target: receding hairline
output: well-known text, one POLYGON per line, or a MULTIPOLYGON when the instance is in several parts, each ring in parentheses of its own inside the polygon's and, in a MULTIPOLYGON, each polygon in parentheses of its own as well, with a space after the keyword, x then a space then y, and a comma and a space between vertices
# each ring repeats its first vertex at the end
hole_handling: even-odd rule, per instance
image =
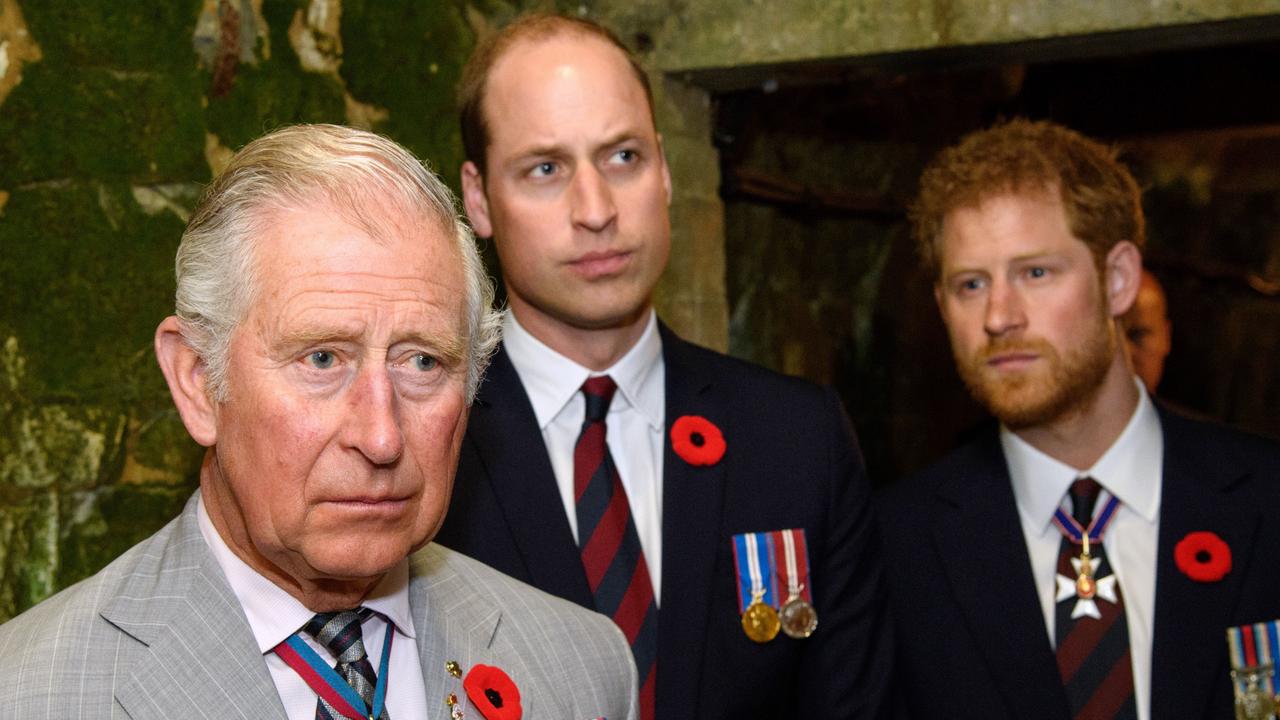
POLYGON ((535 14, 520 18, 500 30, 493 36, 482 41, 464 68, 459 95, 465 159, 477 163, 481 176, 487 171, 487 148, 491 141, 491 125, 486 105, 492 78, 509 55, 523 47, 544 44, 563 38, 579 38, 592 39, 617 52, 632 77, 643 93, 651 124, 656 133, 657 127, 652 88, 647 75, 633 54, 610 29, 590 21, 554 14, 535 14), (480 138, 468 137, 478 131, 480 138))
MULTIPOLYGON (((508 65, 512 57, 520 51, 548 45, 555 42, 570 39, 576 39, 592 43, 616 56, 625 72, 626 77, 631 80, 644 98, 650 119, 656 130, 656 125, 651 91, 636 75, 627 52, 600 36, 580 27, 574 25, 564 27, 558 31, 537 35, 515 37, 501 51, 491 64, 478 98, 480 112, 490 135, 492 131, 487 106, 493 79, 508 65)), ((492 138, 488 136, 487 141, 492 142, 492 138)))

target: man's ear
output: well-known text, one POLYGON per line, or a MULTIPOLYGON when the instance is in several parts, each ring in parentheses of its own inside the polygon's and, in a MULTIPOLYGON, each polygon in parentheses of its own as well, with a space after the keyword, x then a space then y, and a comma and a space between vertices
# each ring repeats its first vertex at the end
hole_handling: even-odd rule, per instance
POLYGON ((190 435, 202 446, 209 447, 216 443, 216 405, 207 391, 205 365, 182 335, 180 321, 176 316, 168 316, 157 328, 154 341, 156 356, 182 420, 190 435))
POLYGON ((1105 271, 1106 294, 1111 317, 1123 316, 1133 305, 1139 291, 1142 271, 1141 254, 1136 245, 1128 241, 1123 241, 1116 244, 1107 254, 1104 267, 1105 271))
POLYGON ((483 177, 478 168, 471 160, 464 162, 461 168, 461 175, 463 200, 465 209, 471 224, 477 235, 483 238, 493 237, 493 230, 489 212, 488 200, 485 191, 483 177))
POLYGON ((673 187, 669 170, 669 165, 666 159, 662 135, 659 133, 657 137, 659 157, 662 164, 662 169, 663 185, 666 196, 667 206, 670 207, 672 200, 673 187))

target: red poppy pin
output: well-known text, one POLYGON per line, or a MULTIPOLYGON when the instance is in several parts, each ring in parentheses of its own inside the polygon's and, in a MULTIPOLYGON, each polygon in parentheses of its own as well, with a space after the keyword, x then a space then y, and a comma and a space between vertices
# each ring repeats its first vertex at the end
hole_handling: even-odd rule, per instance
POLYGON ((1231 570, 1232 560, 1230 548, 1217 534, 1207 531, 1195 531, 1187 534, 1174 548, 1175 563, 1179 570, 1193 580, 1204 583, 1217 582, 1223 579, 1231 570))
POLYGON ((704 417, 693 415, 685 415, 677 419, 673 424, 671 430, 671 440, 674 451, 684 461, 695 466, 709 466, 718 463, 726 452, 726 443, 719 428, 704 417))
POLYGON ((522 713, 520 693, 517 687, 508 675, 498 667, 478 664, 470 669, 463 681, 463 687, 468 697, 486 720, 520 720, 522 713))

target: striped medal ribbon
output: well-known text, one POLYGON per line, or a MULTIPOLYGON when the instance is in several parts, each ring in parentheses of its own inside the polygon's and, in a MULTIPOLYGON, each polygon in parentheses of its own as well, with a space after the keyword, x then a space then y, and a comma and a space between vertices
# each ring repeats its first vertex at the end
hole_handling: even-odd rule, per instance
POLYGON ((1235 696, 1236 716, 1248 720, 1275 720, 1277 703, 1275 673, 1276 660, 1280 655, 1280 619, 1228 628, 1226 634, 1232 670, 1231 674, 1235 696))
POLYGON ((393 624, 388 621, 378 669, 371 714, 366 714, 361 708, 365 708, 365 701, 354 688, 296 634, 275 647, 273 651, 310 686, 313 691, 349 720, 375 720, 382 715, 386 696, 389 656, 393 639, 393 624))
POLYGON ((801 527, 770 532, 773 547, 778 554, 775 560, 775 566, 781 576, 779 584, 787 587, 787 595, 779 611, 782 630, 791 638, 802 639, 810 637, 816 628, 818 620, 812 598, 805 532, 801 527))
POLYGON ((739 607, 743 629, 748 638, 758 643, 770 642, 778 635, 780 622, 777 610, 780 601, 774 564, 773 538, 768 533, 744 533, 733 536, 733 543, 737 578, 739 607))
POLYGON ((1115 512, 1119 505, 1119 498, 1112 495, 1100 511, 1095 513, 1087 529, 1060 507, 1054 511, 1053 522, 1064 536, 1073 543, 1082 546, 1079 573, 1076 583, 1076 595, 1083 600, 1091 600, 1097 592, 1097 582, 1093 575, 1093 567, 1090 546, 1100 544, 1106 529, 1115 516, 1115 512))

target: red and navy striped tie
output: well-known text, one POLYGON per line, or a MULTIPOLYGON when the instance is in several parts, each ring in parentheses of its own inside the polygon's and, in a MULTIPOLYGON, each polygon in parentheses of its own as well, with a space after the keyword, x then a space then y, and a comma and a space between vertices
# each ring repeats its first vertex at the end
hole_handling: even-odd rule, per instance
MULTIPOLYGON (((1128 633, 1122 594, 1118 582, 1115 588, 1116 602, 1096 602, 1101 618, 1084 615, 1072 619, 1074 598, 1057 603, 1055 628, 1057 661, 1068 699, 1070 713, 1074 720, 1137 720, 1128 633)), ((1074 482, 1070 490, 1074 518, 1081 527, 1089 529, 1100 486, 1093 478, 1082 478, 1074 482)), ((1063 537, 1057 573, 1070 578, 1077 577, 1071 559, 1078 556, 1081 547, 1063 537)), ((1090 547, 1091 558, 1100 561, 1093 577, 1102 578, 1113 574, 1101 542, 1090 547)))
POLYGON ((625 491, 606 442, 606 415, 617 386, 609 376, 588 378, 582 387, 586 408, 584 423, 574 450, 574 483, 579 545, 588 582, 594 597, 596 610, 612 618, 621 629, 630 643, 639 675, 641 717, 645 720, 653 719, 655 690, 658 611, 649 574, 625 491))

